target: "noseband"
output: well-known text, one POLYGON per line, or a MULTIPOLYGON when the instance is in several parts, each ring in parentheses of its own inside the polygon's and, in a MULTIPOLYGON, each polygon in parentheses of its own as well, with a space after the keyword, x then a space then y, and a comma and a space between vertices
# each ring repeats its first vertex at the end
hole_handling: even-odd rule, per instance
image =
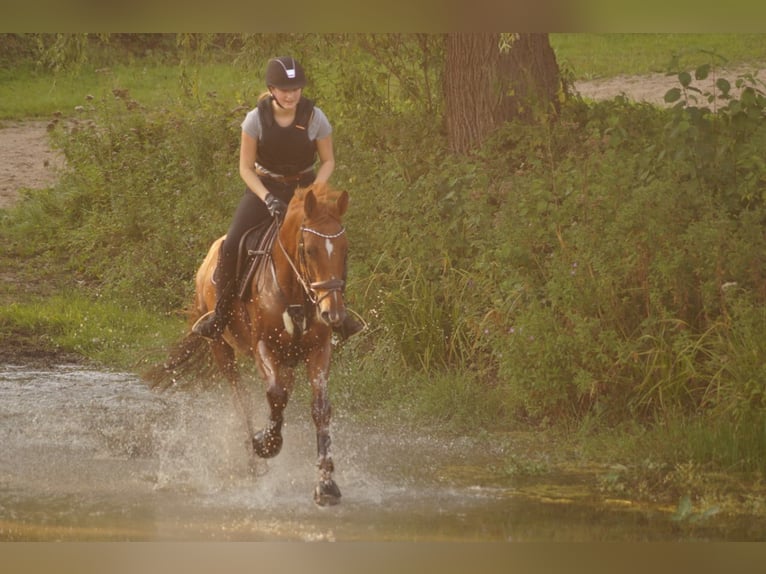
POLYGON ((308 276, 307 269, 304 242, 304 233, 308 232, 319 237, 331 240, 342 236, 345 232, 345 227, 341 225, 340 230, 334 234, 326 234, 312 228, 301 225, 300 230, 301 234, 300 237, 298 253, 299 257, 299 268, 295 264, 282 243, 281 238, 277 235, 280 246, 294 272, 306 295, 313 305, 317 305, 332 293, 338 291, 342 292, 345 287, 345 281, 342 279, 332 279, 324 281, 309 282, 306 277, 308 276), (324 295, 318 296, 318 291, 325 291, 324 295))

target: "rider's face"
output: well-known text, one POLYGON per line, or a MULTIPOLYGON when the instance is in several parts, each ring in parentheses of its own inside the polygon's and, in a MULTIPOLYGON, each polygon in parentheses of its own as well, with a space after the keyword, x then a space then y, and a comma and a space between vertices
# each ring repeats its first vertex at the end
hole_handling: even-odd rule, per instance
POLYGON ((296 107, 299 100, 300 100, 302 89, 300 88, 284 90, 276 87, 272 87, 272 94, 281 106, 286 109, 292 109, 296 107))

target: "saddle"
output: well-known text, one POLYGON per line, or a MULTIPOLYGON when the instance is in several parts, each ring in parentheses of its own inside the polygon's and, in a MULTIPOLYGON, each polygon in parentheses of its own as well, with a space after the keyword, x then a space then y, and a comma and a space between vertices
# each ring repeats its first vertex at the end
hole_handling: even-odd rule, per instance
MULTIPOLYGON (((265 279, 267 269, 276 281, 276 274, 271 257, 271 252, 279 230, 279 223, 273 219, 248 229, 242 236, 238 250, 238 254, 236 275, 238 288, 237 295, 241 301, 246 301, 252 294, 253 277, 257 278, 258 290, 265 279)), ((288 305, 286 310, 292 322, 292 333, 295 340, 299 339, 306 328, 306 310, 303 305, 288 305)), ((213 277, 214 284, 218 284, 218 266, 213 277)))
MULTIPOLYGON (((247 230, 241 237, 238 252, 236 271, 236 278, 238 287, 237 294, 241 300, 246 300, 251 294, 251 286, 252 280, 256 273, 262 274, 271 260, 270 254, 279 229, 278 222, 272 219, 264 222, 247 230)), ((214 272, 213 283, 218 284, 218 266, 214 272)))

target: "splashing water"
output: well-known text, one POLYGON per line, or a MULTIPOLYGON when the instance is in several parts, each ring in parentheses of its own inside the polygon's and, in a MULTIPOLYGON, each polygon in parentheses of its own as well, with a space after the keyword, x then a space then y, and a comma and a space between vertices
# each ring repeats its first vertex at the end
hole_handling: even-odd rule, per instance
MULTIPOLYGON (((154 393, 132 374, 98 371, 71 365, 45 369, 0 365, 0 540, 567 540, 637 540, 677 538, 667 517, 595 506, 581 490, 569 497, 525 498, 519 485, 486 480, 487 453, 474 448, 469 439, 447 439, 391 431, 391 425, 360 425, 349 417, 337 416, 333 424, 333 446, 337 480, 343 492, 342 504, 329 510, 316 507, 311 496, 316 478, 316 438, 307 400, 298 391, 285 412, 284 447, 278 457, 250 465, 245 434, 230 396, 224 391, 154 393)), ((255 389, 263 404, 256 404, 256 426, 267 420, 264 396, 255 389)))

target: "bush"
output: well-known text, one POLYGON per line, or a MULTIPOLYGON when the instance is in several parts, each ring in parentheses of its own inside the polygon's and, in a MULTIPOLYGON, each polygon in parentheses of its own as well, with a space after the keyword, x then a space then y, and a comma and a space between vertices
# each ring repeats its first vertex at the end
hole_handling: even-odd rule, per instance
POLYGON ((211 241, 225 232, 232 211, 243 188, 235 171, 237 153, 237 119, 212 99, 199 106, 178 105, 172 109, 146 110, 125 91, 115 90, 94 101, 86 116, 58 129, 56 136, 65 154, 68 168, 59 186, 59 210, 55 227, 66 232, 56 240, 56 249, 68 253, 68 268, 92 289, 107 296, 134 300, 143 307, 159 310, 182 306, 188 301, 194 272, 211 241))

